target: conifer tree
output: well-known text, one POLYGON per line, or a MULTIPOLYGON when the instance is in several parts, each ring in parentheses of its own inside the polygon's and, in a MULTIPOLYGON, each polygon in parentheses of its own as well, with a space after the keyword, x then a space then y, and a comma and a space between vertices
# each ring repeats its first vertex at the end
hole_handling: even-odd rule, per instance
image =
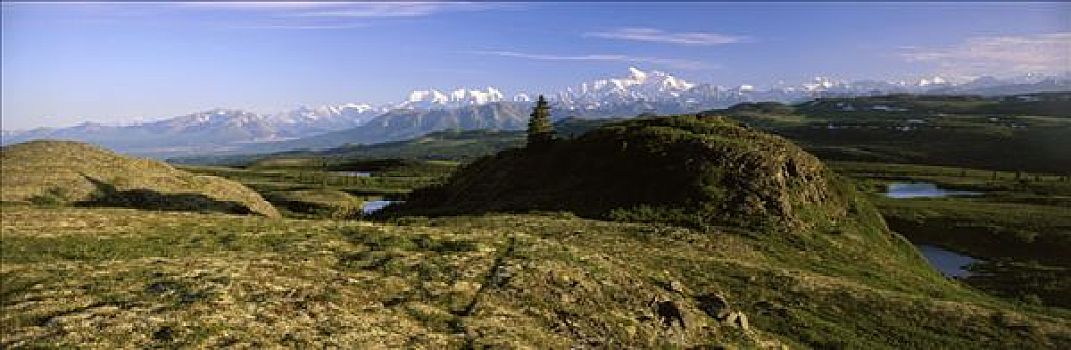
POLYGON ((551 143, 554 138, 554 131, 550 119, 549 106, 544 96, 540 95, 531 115, 531 118, 528 125, 527 138, 528 148, 534 148, 545 147, 551 143))

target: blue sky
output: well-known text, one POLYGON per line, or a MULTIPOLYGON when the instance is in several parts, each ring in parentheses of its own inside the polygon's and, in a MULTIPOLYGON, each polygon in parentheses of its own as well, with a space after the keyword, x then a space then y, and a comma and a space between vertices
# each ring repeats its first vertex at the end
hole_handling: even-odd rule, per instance
POLYGON ((903 79, 935 74, 955 76, 1012 75, 1034 72, 1053 73, 1068 70, 1071 47, 1071 4, 1065 3, 666 3, 246 3, 94 3, 3 3, 3 129, 20 129, 42 126, 69 126, 85 120, 112 123, 174 116, 217 107, 232 107, 267 113, 298 106, 356 102, 385 103, 398 101, 413 89, 496 86, 507 92, 552 92, 596 78, 625 75, 628 66, 666 71, 690 80, 732 86, 745 83, 764 87, 780 82, 799 83, 820 75, 843 79, 903 79))

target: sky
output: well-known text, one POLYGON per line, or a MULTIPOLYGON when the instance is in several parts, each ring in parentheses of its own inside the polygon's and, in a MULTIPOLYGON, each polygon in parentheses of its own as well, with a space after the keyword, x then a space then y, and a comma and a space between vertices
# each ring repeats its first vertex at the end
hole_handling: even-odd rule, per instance
POLYGON ((829 3, 471 3, 449 2, 417 3, 283 3, 2 3, 2 129, 70 126, 84 121, 124 123, 165 118, 221 107, 271 113, 296 107, 356 102, 379 104, 401 101, 413 89, 498 88, 508 93, 552 93, 593 79, 627 75, 627 67, 664 71, 692 81, 730 86, 745 84, 768 87, 781 82, 797 84, 821 75, 844 80, 878 79, 887 80, 914 79, 938 74, 949 77, 1010 76, 1031 73, 1059 74, 1071 69, 1071 3, 829 3))

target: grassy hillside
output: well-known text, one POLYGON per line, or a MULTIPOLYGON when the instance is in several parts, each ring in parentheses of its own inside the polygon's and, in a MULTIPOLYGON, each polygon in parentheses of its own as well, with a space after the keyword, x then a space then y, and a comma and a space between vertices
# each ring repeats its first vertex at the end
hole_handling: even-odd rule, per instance
POLYGON ((194 175, 157 161, 122 156, 88 144, 65 141, 33 141, 0 148, 3 190, 1 200, 5 202, 18 202, 51 205, 72 204, 81 205, 131 207, 158 210, 201 210, 237 213, 253 213, 277 218, 278 212, 255 192, 235 182, 216 177, 194 175))
POLYGON ((882 113, 880 112, 921 114, 996 115, 1009 115, 1071 117, 1071 92, 1055 92, 993 97, 987 97, 964 95, 920 95, 898 94, 881 96, 834 98, 822 98, 798 105, 798 112, 805 114, 859 112, 882 113))
POLYGON ((792 106, 770 103, 741 104, 726 110, 711 111, 712 114, 724 114, 753 126, 785 136, 823 159, 834 160, 964 166, 974 168, 1012 171, 1021 170, 1064 174, 1071 173, 1071 157, 1065 156, 1071 145, 1071 93, 1050 93, 996 98, 985 98, 969 96, 923 96, 901 95, 848 98, 827 98, 792 106))
POLYGON ((4 347, 66 346, 121 347, 388 347, 455 348, 492 346, 553 348, 584 347, 707 347, 756 348, 786 345, 792 348, 1065 348, 1071 344, 1071 322, 1067 314, 1048 309, 1009 304, 943 278, 929 268, 906 241, 882 231, 850 230, 838 235, 749 235, 730 231, 702 232, 669 226, 585 220, 564 214, 467 216, 433 219, 407 218, 388 223, 318 220, 269 220, 257 217, 103 209, 9 207, 4 207, 0 294, 5 312, 1 317, 4 347))
POLYGON ((1071 197, 1071 179, 1061 176, 1023 173, 997 172, 963 168, 893 164, 841 162, 833 166, 838 172, 857 179, 870 191, 876 194, 870 199, 878 205, 892 226, 920 241, 964 248, 979 257, 1028 259, 1071 267, 1071 259, 1065 254, 1071 250, 1071 197), (888 198, 878 193, 884 192, 887 184, 895 182, 928 182, 947 189, 957 189, 978 192, 981 196, 912 199, 908 200, 888 198))
POLYGON ((547 149, 518 149, 506 151, 465 166, 442 185, 414 192, 398 210, 403 213, 437 214, 476 213, 492 211, 567 210, 589 217, 663 221, 704 225, 762 226, 768 224, 809 227, 843 214, 841 190, 818 160, 782 138, 743 128, 726 119, 712 117, 674 116, 636 119, 604 125, 575 138, 557 141, 547 149))
POLYGON ((316 218, 353 218, 361 215, 360 208, 364 201, 383 199, 397 199, 403 197, 412 189, 434 183, 454 170, 458 164, 452 161, 387 159, 363 160, 288 155, 259 160, 241 167, 227 166, 202 166, 180 165, 180 168, 194 173, 218 176, 238 182, 255 190, 289 217, 316 218))
POLYGON ((1071 301, 1066 297, 1071 291, 1071 215, 1071 179, 1061 176, 1021 173, 987 171, 961 168, 896 164, 842 162, 832 164, 838 172, 856 179, 870 195, 891 228, 915 242, 937 245, 983 260, 971 268, 976 271, 964 281, 993 294, 1030 303, 1071 308, 1071 301), (982 194, 977 196, 938 198, 894 199, 882 195, 887 185, 895 182, 929 182, 948 189, 970 190, 982 194))

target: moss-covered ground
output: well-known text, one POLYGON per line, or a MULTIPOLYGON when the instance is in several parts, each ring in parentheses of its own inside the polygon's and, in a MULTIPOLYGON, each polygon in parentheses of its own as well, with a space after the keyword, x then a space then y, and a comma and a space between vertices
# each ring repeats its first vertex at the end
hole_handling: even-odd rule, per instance
POLYGON ((929 268, 905 240, 883 232, 856 232, 780 239, 773 235, 698 231, 670 226, 586 220, 566 214, 462 216, 436 219, 404 218, 389 222, 275 219, 236 215, 141 211, 128 209, 3 207, 2 271, 3 347, 37 347, 385 347, 450 348, 490 346, 556 348, 583 347, 681 347, 726 345, 730 347, 955 348, 1066 348, 1071 342, 1071 323, 1065 311, 1006 302, 945 279, 929 268), (710 294, 724 297, 731 309, 743 312, 751 322, 747 331, 717 320, 708 314, 710 294), (679 309, 685 326, 665 326, 652 300, 672 301, 679 309))

